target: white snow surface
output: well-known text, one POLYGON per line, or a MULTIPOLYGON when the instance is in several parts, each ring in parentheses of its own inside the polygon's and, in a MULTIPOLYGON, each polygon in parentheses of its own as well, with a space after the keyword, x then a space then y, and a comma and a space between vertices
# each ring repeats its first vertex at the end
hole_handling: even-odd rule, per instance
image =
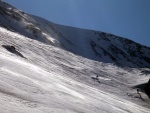
POLYGON ((47 21, 41 18, 31 15, 29 15, 3 2, 0 2, 0 27, 0 52, 0 113, 150 113, 150 101, 145 93, 141 92, 137 94, 135 86, 141 85, 147 82, 150 77, 141 72, 144 70, 149 70, 150 64, 149 62, 150 58, 150 48, 138 44, 132 41, 106 33, 58 25, 47 21), (12 46, 16 47, 17 55, 7 50, 3 45, 8 46, 12 46))
POLYGON ((144 94, 143 98, 147 101, 143 102, 140 98, 132 98, 127 96, 126 93, 129 91, 135 92, 129 88, 137 84, 146 82, 148 77, 143 75, 141 77, 141 71, 137 69, 126 69, 120 68, 111 64, 107 64, 91 60, 85 58, 71 53, 62 49, 49 45, 27 38, 22 35, 9 31, 3 28, 0 28, 0 113, 66 113, 149 113, 150 109, 148 108, 149 102, 148 98, 144 94), (12 45, 16 47, 16 50, 20 52, 25 58, 20 57, 6 50, 2 45, 12 45), (97 75, 99 76, 98 80, 101 82, 100 84, 92 78, 97 75))

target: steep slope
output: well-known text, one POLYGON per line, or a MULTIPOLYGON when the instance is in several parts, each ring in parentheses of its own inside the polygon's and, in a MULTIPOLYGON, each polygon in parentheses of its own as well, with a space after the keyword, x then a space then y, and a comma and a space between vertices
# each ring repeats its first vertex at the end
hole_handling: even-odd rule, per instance
POLYGON ((59 25, 48 22, 47 22, 43 19, 38 17, 32 16, 37 22, 42 23, 39 25, 43 32, 44 31, 48 31, 48 29, 52 29, 58 36, 57 38, 53 37, 55 39, 59 42, 63 49, 70 51, 76 54, 87 58, 90 59, 107 63, 113 63, 120 66, 135 67, 150 67, 150 48, 145 46, 143 46, 128 39, 127 39, 110 34, 102 32, 97 31, 87 30, 83 29, 64 26, 59 25))
POLYGON ((8 113, 12 112, 19 113, 63 113, 126 113, 130 112, 133 113, 150 113, 150 108, 148 96, 143 92, 137 93, 135 88, 140 85, 142 85, 147 82, 149 77, 144 73, 149 72, 149 69, 145 70, 145 68, 141 69, 140 67, 149 67, 149 56, 150 48, 138 44, 132 41, 101 32, 82 29, 58 25, 47 21, 38 17, 26 14, 3 2, 0 2, 0 21, 1 25, 0 30, 0 113, 8 113), (130 67, 137 67, 139 68, 128 68, 130 67))
POLYGON ((15 8, 4 2, 0 2, 0 25, 12 31, 17 32, 33 39, 35 39, 45 43, 49 43, 49 41, 47 37, 45 35, 40 29, 37 25, 39 24, 34 20, 34 19, 23 12, 19 10, 18 10, 15 8))
POLYGON ((26 36, 44 43, 53 45, 64 49, 72 52, 76 54, 87 58, 90 59, 107 63, 112 63, 120 66, 135 67, 150 67, 150 48, 143 46, 132 41, 127 39, 110 34, 102 32, 87 30, 76 28, 58 25, 47 21, 41 18, 29 15, 3 2, 0 2, 0 25, 10 30, 12 30, 26 36))
POLYGON ((33 112, 42 113, 47 113, 51 112, 58 113, 100 113, 104 112, 109 113, 126 113, 130 112, 135 113, 150 113, 149 105, 149 101, 147 96, 143 93, 141 93, 143 101, 139 95, 135 92, 136 90, 130 88, 135 85, 141 83, 146 82, 148 77, 144 76, 141 76, 141 71, 137 69, 124 69, 114 66, 110 64, 105 64, 87 59, 84 58, 58 48, 27 38, 16 33, 11 32, 3 28, 0 28, 0 82, 0 113, 8 113, 12 112, 19 113, 35 113, 33 112), (18 51, 23 57, 10 51, 4 47, 9 45, 13 45, 15 47, 15 51, 18 51), (93 78, 98 75, 98 80, 93 78), (127 93, 133 96, 129 97, 127 93))

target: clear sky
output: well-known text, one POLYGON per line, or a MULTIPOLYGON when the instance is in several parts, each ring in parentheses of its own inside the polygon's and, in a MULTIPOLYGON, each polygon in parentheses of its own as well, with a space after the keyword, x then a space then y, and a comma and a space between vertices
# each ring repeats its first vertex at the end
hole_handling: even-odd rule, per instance
POLYGON ((150 0, 3 0, 6 2, 28 13, 42 17, 52 22, 60 24, 89 29, 107 32, 133 40, 141 44, 146 45, 150 47, 150 0))

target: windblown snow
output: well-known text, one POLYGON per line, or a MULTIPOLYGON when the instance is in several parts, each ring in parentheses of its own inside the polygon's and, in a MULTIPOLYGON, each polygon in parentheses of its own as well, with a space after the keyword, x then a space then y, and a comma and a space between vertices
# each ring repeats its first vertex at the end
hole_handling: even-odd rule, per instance
POLYGON ((98 31, 88 30, 84 29, 76 28, 55 24, 39 17, 27 14, 3 2, 0 2, 0 26, 2 26, 8 29, 23 35, 27 37, 32 39, 37 40, 46 44, 61 48, 71 52, 75 54, 89 59, 98 61, 106 63, 112 63, 119 66, 125 66, 129 67, 136 68, 140 67, 145 68, 147 67, 150 68, 150 48, 145 46, 143 46, 130 40, 117 36, 111 34, 98 31))
MULTIPOLYGON (((133 99, 125 96, 127 92, 126 90, 129 84, 125 84, 124 80, 127 80, 129 83, 131 80, 139 80, 137 79, 140 75, 140 71, 132 69, 129 73, 128 71, 112 65, 110 64, 107 65, 99 62, 94 61, 75 55, 71 53, 55 47, 54 46, 46 45, 37 41, 33 40, 7 30, 3 28, 0 28, 0 45, 12 45, 16 46, 16 49, 23 54, 25 58, 20 57, 8 51, 1 46, 0 49, 0 102, 0 113, 8 113, 12 112, 17 113, 31 113, 35 112, 40 113, 52 113, 50 112, 59 113, 98 113, 102 112, 111 113, 125 113, 129 112, 136 113, 146 113, 150 112, 150 108, 149 110, 148 107, 144 107, 140 99, 133 99), (98 73, 100 82, 100 84, 92 79, 91 80, 91 75, 95 77, 98 73), (117 85, 121 85, 122 90, 118 91, 116 87, 120 87, 117 85), (118 73, 125 73, 122 75, 116 74, 118 73), (140 103, 137 104, 136 105, 135 101, 140 103), (132 101, 128 100, 131 99, 132 101), (109 92, 112 91, 112 93, 109 92)), ((144 76, 143 81, 147 78, 144 76)), ((147 98, 146 96, 143 97, 147 98)))
POLYGON ((86 30, 64 26, 57 25, 49 22, 38 17, 28 15, 3 2, 0 1, 0 27, 0 52, 0 113, 150 113, 150 100, 144 92, 137 93, 135 86, 143 84, 147 82, 149 78, 146 73, 143 73, 144 70, 149 70, 150 65, 149 60, 150 48, 138 44, 132 41, 101 32, 86 30), (122 66, 123 62, 126 64, 122 66))

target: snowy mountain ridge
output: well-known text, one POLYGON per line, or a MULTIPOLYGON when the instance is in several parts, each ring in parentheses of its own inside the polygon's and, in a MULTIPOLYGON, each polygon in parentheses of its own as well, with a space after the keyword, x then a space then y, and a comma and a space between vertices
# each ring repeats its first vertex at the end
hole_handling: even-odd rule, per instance
POLYGON ((149 68, 150 66, 150 48, 145 46, 143 46, 128 39, 127 39, 110 34, 102 32, 77 28, 76 28, 65 26, 55 24, 41 18, 35 16, 29 15, 3 2, 1 2, 0 7, 1 11, 0 12, 0 20, 1 26, 5 27, 8 29, 12 30, 32 39, 38 40, 38 41, 58 47, 72 52, 76 54, 84 57, 90 59, 106 63, 112 63, 116 65, 130 67, 138 67, 149 68))

